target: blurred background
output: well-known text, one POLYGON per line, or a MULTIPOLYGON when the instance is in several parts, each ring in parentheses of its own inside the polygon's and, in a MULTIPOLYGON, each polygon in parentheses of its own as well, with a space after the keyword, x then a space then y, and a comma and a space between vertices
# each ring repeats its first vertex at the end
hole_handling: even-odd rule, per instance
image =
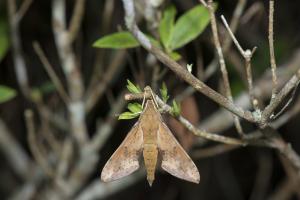
MULTIPOLYGON (((181 105, 181 114, 196 126, 207 131, 233 137, 240 137, 233 125, 232 115, 203 95, 194 91, 183 81, 141 47, 129 48, 97 48, 95 42, 107 35, 126 29, 122 1, 112 0, 0 0, 0 184, 0 193, 1 199, 137 199, 187 200, 200 199, 254 200, 271 199, 300 199, 300 180, 297 172, 289 162, 276 151, 269 148, 252 146, 238 147, 204 140, 193 135, 172 117, 166 114, 164 118, 181 145, 185 148, 197 166, 201 176, 200 184, 194 184, 176 178, 163 171, 158 167, 152 188, 148 186, 143 165, 139 171, 119 181, 104 184, 100 180, 100 173, 105 163, 120 144, 137 119, 118 120, 118 115, 125 111, 127 103, 124 99, 128 79, 142 88, 149 84, 158 95, 163 81, 166 85, 170 96, 169 105, 175 98, 181 105)), ((216 12, 221 43, 225 45, 228 34, 219 17, 223 14, 228 22, 236 23, 235 35, 244 49, 258 47, 252 59, 252 67, 255 91, 263 107, 268 104, 271 95, 272 81, 269 56, 268 29, 269 1, 255 0, 219 0, 217 4, 216 12)), ((299 1, 275 1, 274 30, 278 80, 280 88, 300 68, 300 27, 299 1)), ((193 64, 192 73, 212 88, 224 94, 222 76, 218 67, 209 24, 196 38, 175 50, 181 56, 176 58, 182 65, 193 64)), ((172 4, 177 9, 176 20, 200 3, 195 0, 165 0, 159 1, 135 0, 137 20, 141 30, 159 41, 158 26, 165 10, 172 4)), ((232 44, 224 52, 234 101, 246 109, 251 110, 249 99, 243 58, 232 44)), ((272 124, 289 145, 300 155, 300 137, 299 133, 300 107, 299 92, 295 91, 292 102, 284 113, 272 124)), ((256 126, 245 121, 241 121, 245 134, 250 134, 258 130, 256 126)))

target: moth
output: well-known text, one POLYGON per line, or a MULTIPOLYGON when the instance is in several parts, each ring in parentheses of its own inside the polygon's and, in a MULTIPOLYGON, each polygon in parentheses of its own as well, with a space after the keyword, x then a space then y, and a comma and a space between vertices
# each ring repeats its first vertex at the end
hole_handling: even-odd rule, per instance
POLYGON ((184 180, 196 183, 199 183, 200 179, 200 175, 197 168, 192 160, 181 146, 163 121, 151 89, 148 85, 144 90, 151 97, 147 99, 143 110, 138 120, 129 132, 124 140, 105 165, 101 174, 101 181, 108 182, 116 180, 126 176, 132 173, 140 167, 139 159, 142 154, 147 174, 147 181, 151 187, 155 177, 155 171, 157 164, 158 156, 161 156, 161 165, 162 169, 174 176, 184 180))

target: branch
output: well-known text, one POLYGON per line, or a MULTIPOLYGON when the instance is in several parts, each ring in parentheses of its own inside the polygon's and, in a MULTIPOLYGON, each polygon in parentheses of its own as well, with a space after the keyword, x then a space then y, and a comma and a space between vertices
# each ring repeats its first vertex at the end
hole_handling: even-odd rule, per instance
MULTIPOLYGON (((230 21, 230 26, 229 26, 232 32, 232 33, 236 32, 237 28, 246 5, 247 1, 245 0, 239 0, 233 13, 232 19, 230 21)), ((232 42, 232 38, 230 36, 226 36, 224 40, 223 50, 225 54, 227 54, 226 53, 230 47, 232 42)))
POLYGON ((21 21, 21 20, 24 16, 33 2, 33 0, 24 0, 21 6, 19 7, 21 8, 17 11, 16 16, 18 22, 21 21))
POLYGON ((6 159, 10 165, 17 175, 21 177, 23 179, 27 179, 28 177, 28 172, 30 169, 30 163, 31 161, 27 154, 18 142, 13 138, 13 134, 8 130, 4 122, 0 119, 0 148, 6 158, 6 159))
POLYGON ((73 13, 69 27, 68 34, 68 39, 70 44, 73 43, 73 42, 76 38, 81 24, 84 13, 85 5, 85 0, 76 0, 76 1, 73 13))
POLYGON ((85 102, 85 108, 87 112, 91 111, 91 110, 96 104, 101 97, 107 89, 108 88, 110 83, 112 82, 116 75, 124 65, 122 63, 124 59, 126 56, 126 52, 124 51, 118 51, 118 53, 114 56, 113 60, 107 68, 107 69, 103 74, 103 78, 99 81, 97 80, 94 84, 90 86, 86 95, 87 96, 85 102))
POLYGON ((65 0, 52 0, 52 19, 54 34, 55 41, 63 70, 65 74, 67 80, 69 92, 70 99, 70 103, 68 105, 68 109, 70 120, 71 128, 71 132, 74 136, 79 144, 83 144, 87 142, 88 138, 87 128, 85 122, 85 110, 83 98, 84 92, 84 88, 80 70, 76 63, 75 56, 70 41, 69 43, 68 34, 69 34, 66 28, 66 15, 65 0))
POLYGON ((36 136, 35 127, 33 119, 33 114, 32 110, 26 110, 24 114, 25 116, 25 120, 28 133, 28 137, 27 137, 30 149, 32 154, 37 162, 44 171, 49 177, 53 177, 54 176, 54 172, 52 168, 49 165, 47 160, 42 154, 38 146, 39 146, 36 136))
MULTIPOLYGON (((210 14, 211 28, 212 29, 214 45, 215 45, 219 59, 219 63, 223 79, 223 82, 225 90, 226 96, 229 100, 233 102, 233 99, 231 91, 230 84, 228 76, 228 72, 226 66, 224 58, 219 37, 218 32, 217 24, 214 11, 213 0, 208 0, 207 7, 210 14)), ((235 127, 236 127, 237 131, 240 135, 242 137, 244 136, 243 132, 239 119, 236 115, 233 115, 235 127)))
POLYGON ((68 105, 69 99, 69 97, 63 86, 59 78, 55 72, 52 65, 50 63, 45 54, 41 48, 40 44, 38 42, 34 42, 33 45, 35 51, 43 65, 45 69, 52 81, 59 94, 66 105, 68 105))
POLYGON ((124 92, 121 92, 121 93, 114 104, 111 107, 110 111, 105 120, 105 123, 101 124, 101 126, 98 126, 97 130, 94 136, 89 144, 91 149, 94 149, 95 152, 98 152, 103 146, 111 134, 113 130, 113 129, 118 121, 115 116, 122 111, 126 103, 124 100, 124 92))
POLYGON ((299 85, 300 77, 300 70, 299 68, 295 75, 292 76, 292 77, 284 86, 280 91, 273 99, 270 103, 264 110, 262 114, 262 121, 260 122, 262 126, 265 126, 268 121, 269 121, 275 110, 289 93, 298 85, 299 85))
POLYGON ((272 75, 273 86, 272 93, 271 102, 276 95, 277 91, 277 81, 276 68, 276 64, 274 48, 274 32, 273 28, 274 20, 274 0, 269 0, 269 24, 268 37, 269 43, 270 59, 272 75))
MULTIPOLYGON (((200 123, 199 128, 206 130, 209 132, 221 132, 231 127, 233 123, 232 119, 227 111, 223 109, 219 109, 221 110, 216 111, 206 118, 202 120, 201 125, 200 123), (215 125, 218 124, 218 126, 215 125)), ((270 97, 272 89, 271 74, 270 70, 266 70, 260 79, 256 80, 253 88, 255 96, 256 96, 263 101, 267 100, 270 97)), ((282 69, 278 71, 280 75, 278 81, 279 87, 283 87, 284 83, 288 81, 290 75, 295 73, 297 70, 297 66, 300 65, 300 50, 294 52, 288 63, 283 64, 279 69, 282 69)), ((248 92, 243 92, 238 96, 236 97, 235 103, 240 106, 244 109, 250 109, 251 105, 249 100, 248 92)), ((186 95, 190 95, 192 93, 188 93, 190 90, 186 89, 188 94, 186 95)), ((282 119, 281 116, 277 121, 282 119)), ((290 109, 293 110, 295 109, 290 109)))
MULTIPOLYGON (((246 143, 241 140, 233 138, 223 136, 211 133, 206 132, 198 129, 186 119, 182 116, 180 115, 176 117, 179 122, 186 128, 195 135, 206 139, 227 144, 236 145, 246 145, 244 144, 246 143)), ((155 99, 162 110, 164 112, 168 112, 166 113, 172 114, 172 108, 156 95, 155 94, 155 99)), ((127 100, 139 99, 148 98, 150 97, 150 95, 146 93, 142 93, 140 94, 127 94, 123 97, 127 100)))
POLYGON ((30 98, 30 89, 28 81, 28 77, 26 69, 26 65, 24 60, 21 44, 19 29, 19 21, 17 18, 16 11, 17 13, 16 6, 16 1, 14 0, 7 0, 8 12, 9 16, 9 20, 11 36, 12 44, 12 48, 14 63, 14 67, 16 75, 17 81, 21 90, 22 94, 27 98, 30 98))
POLYGON ((233 104, 233 102, 224 97, 209 87, 186 70, 186 68, 180 65, 159 49, 154 46, 152 46, 150 42, 147 38, 139 29, 136 24, 134 19, 135 15, 133 1, 131 0, 123 0, 123 3, 125 11, 125 18, 127 27, 132 33, 144 48, 154 55, 154 56, 168 67, 176 74, 181 78, 194 87, 195 89, 211 99, 233 113, 244 119, 251 122, 256 122, 260 120, 252 115, 252 113, 248 111, 245 111, 241 108, 233 104))
POLYGON ((245 52, 241 46, 231 30, 224 16, 222 14, 221 18, 224 24, 237 48, 241 54, 244 58, 245 59, 246 71, 247 78, 248 84, 249 93, 250 99, 252 106, 255 110, 259 110, 258 106, 258 102, 256 98, 255 97, 253 86, 253 82, 251 64, 251 59, 253 55, 256 50, 256 47, 253 48, 252 51, 248 50, 248 48, 245 52))

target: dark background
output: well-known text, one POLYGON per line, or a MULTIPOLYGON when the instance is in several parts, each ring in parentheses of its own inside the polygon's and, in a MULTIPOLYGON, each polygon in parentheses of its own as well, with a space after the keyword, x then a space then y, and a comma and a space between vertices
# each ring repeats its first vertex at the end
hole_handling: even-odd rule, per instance
MULTIPOLYGON (((203 148, 209 148, 219 144, 211 142, 201 146, 193 136, 193 142, 187 142, 189 151, 201 175, 200 185, 185 182, 158 170, 155 181, 152 187, 148 186, 145 178, 141 178, 134 184, 129 185, 109 196, 105 199, 161 199, 165 200, 180 199, 190 200, 195 199, 249 199, 254 200, 271 198, 277 192, 284 190, 290 192, 289 199, 300 199, 300 192, 291 191, 284 185, 289 179, 287 167, 283 165, 284 161, 276 151, 267 148, 257 147, 244 147, 216 155, 198 159, 193 157, 193 153, 203 148)), ((105 75, 105 71, 114 58, 116 51, 107 49, 101 50, 92 47, 93 42, 106 34, 115 32, 120 29, 125 29, 124 22, 124 14, 121 1, 115 1, 113 13, 109 19, 103 17, 105 1, 87 0, 83 19, 79 34, 73 46, 80 66, 84 81, 84 85, 88 87, 95 66, 99 68, 100 81, 105 75)), ((21 42, 27 67, 30 85, 35 88, 41 86, 50 80, 32 47, 33 40, 39 42, 60 78, 66 84, 63 72, 60 66, 54 41, 51 23, 51 0, 34 0, 20 24, 21 42)), ((116 97, 126 87, 126 79, 132 80, 143 86, 151 83, 152 69, 146 66, 147 52, 141 48, 128 49, 125 58, 119 71, 115 73, 107 87, 106 94, 101 97, 94 108, 86 117, 88 131, 91 138, 97 128, 97 120, 105 118, 110 110, 109 96, 116 97)), ((284 67, 290 62, 293 56, 299 49, 300 37, 300 26, 299 1, 275 1, 275 15, 274 22, 276 60, 279 68, 284 67)), ((246 10, 255 4, 260 6, 259 11, 249 20, 245 23, 240 23, 236 35, 242 46, 250 48, 257 45, 258 49, 253 58, 253 71, 255 80, 261 79, 263 73, 269 69, 268 32, 268 1, 247 1, 246 10)), ((27 139, 27 133, 24 118, 24 109, 29 108, 35 109, 35 104, 29 101, 19 92, 17 97, 10 101, 0 105, 0 116, 14 137, 31 157, 27 139)), ((183 56, 182 63, 195 63, 198 56, 203 59, 204 67, 212 61, 214 49, 210 41, 212 35, 208 27, 205 32, 195 40, 179 50, 183 56)), ((92 180, 99 179, 100 171, 107 160, 121 142, 135 120, 128 121, 118 121, 111 136, 98 154, 102 156, 88 181, 76 194, 80 193, 92 180)), ((4 155, 0 151, 0 197, 5 199, 12 195, 23 183, 12 170, 4 155)), ((187 113, 186 117, 199 124, 208 116, 220 107, 199 93, 195 93, 192 97, 193 107, 191 114, 187 113)), ((296 152, 300 153, 300 145, 299 126, 300 114, 296 115, 278 129, 283 138, 292 145, 296 152)), ((0 61, 0 84, 9 86, 19 91, 19 87, 16 80, 11 49, 9 49, 3 60, 0 61)), ((168 86, 172 98, 181 92, 187 85, 176 77, 173 72, 167 71, 166 75, 158 82, 158 86, 164 81, 168 86)), ((60 112, 62 116, 66 116, 65 107, 59 98, 57 93, 54 89, 43 96, 44 103, 55 112, 60 112)), ((241 92, 247 88, 239 76, 229 59, 228 70, 234 96, 238 96, 241 92)), ((219 1, 218 9, 216 15, 218 19, 222 13, 229 20, 237 1, 219 1)), ((198 4, 196 0, 180 0, 166 2, 175 4, 179 16, 188 9, 198 4)), ((220 73, 217 71, 206 83, 214 89, 219 90, 220 73)), ((7 10, 6 1, 0 0, 0 16, 3 20, 7 20, 7 10)), ((223 134, 238 137, 233 126, 222 131, 223 134)), ((73 0, 68 0, 67 5, 68 20, 70 18, 74 4, 73 0)), ((245 131, 250 132, 257 128, 253 125, 242 121, 245 131)), ((299 101, 297 92, 289 109, 299 101)), ((171 125, 180 142, 184 142, 176 132, 176 127, 171 125)), ((143 18, 140 23, 143 30, 147 29, 143 18)), ((293 184, 300 185, 297 179, 293 184)), ((270 100, 266 97, 265 104, 270 100)), ((236 51, 233 46, 231 51, 236 51)), ((35 122, 39 124, 39 118, 35 122)), ((296 65, 300 66, 299 61, 296 65)), ((37 194, 36 199, 40 198, 37 194)))

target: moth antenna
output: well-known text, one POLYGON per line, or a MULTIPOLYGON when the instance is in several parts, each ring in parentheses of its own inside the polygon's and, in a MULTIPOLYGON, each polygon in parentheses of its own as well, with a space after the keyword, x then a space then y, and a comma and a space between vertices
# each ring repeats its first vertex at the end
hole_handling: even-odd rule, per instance
POLYGON ((144 106, 146 95, 144 91, 143 101, 142 104, 142 108, 144 108, 144 106))

